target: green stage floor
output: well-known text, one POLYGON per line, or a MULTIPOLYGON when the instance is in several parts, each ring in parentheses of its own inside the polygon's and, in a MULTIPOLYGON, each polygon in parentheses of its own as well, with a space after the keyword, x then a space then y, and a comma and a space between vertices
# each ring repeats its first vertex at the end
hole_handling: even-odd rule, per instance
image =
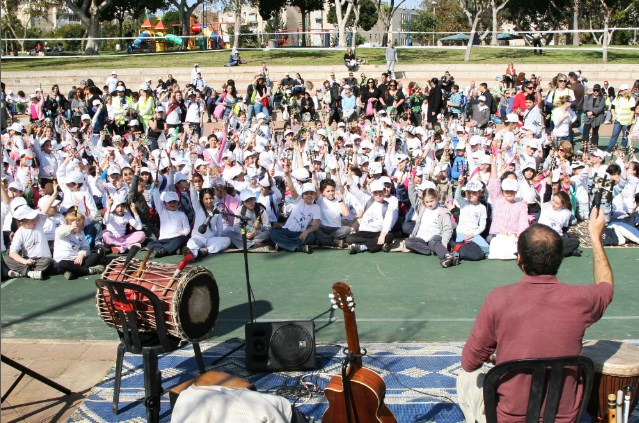
MULTIPOLYGON (((317 250, 311 255, 281 252, 249 255, 251 280, 256 301, 258 321, 315 319, 317 342, 337 342, 345 339, 340 310, 336 310, 331 320, 328 294, 334 281, 346 281, 352 288, 357 306, 356 311, 361 342, 397 342, 464 341, 485 296, 493 288, 519 280, 521 274, 514 261, 499 261, 465 262, 459 267, 442 269, 436 257, 427 257, 404 253, 365 253, 350 257, 346 251, 317 250)), ((117 340, 115 331, 102 322, 96 313, 94 277, 71 281, 57 276, 45 281, 19 279, 3 282, 1 290, 1 335, 5 338, 84 340, 117 340)), ((586 332, 587 339, 639 339, 639 291, 637 287, 639 263, 639 249, 631 248, 606 249, 614 269, 615 279, 615 296, 603 319, 586 332)), ((199 263, 213 271, 220 293, 220 314, 210 339, 217 341, 244 337, 243 328, 248 319, 247 298, 242 253, 225 253, 208 257, 199 263)), ((567 258, 561 267, 560 280, 570 283, 593 283, 591 251, 586 249, 582 258, 567 258)), ((178 263, 177 255, 159 261, 178 263)))

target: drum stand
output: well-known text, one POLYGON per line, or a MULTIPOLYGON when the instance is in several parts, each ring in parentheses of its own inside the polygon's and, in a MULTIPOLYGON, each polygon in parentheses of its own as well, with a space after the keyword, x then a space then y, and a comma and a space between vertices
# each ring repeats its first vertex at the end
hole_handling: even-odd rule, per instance
MULTIPOLYGON (((248 259, 247 232, 248 218, 244 216, 233 214, 229 212, 216 210, 223 216, 233 217, 240 220, 242 239, 243 253, 247 293, 248 297, 249 317, 248 323, 254 323, 255 320, 254 315, 254 304, 253 299, 254 297, 250 281, 248 259)), ((235 348, 216 359, 210 364, 213 366, 219 362, 241 349, 245 347, 246 343, 242 342, 235 348)))
POLYGON ((20 376, 15 381, 3 396, 0 401, 4 402, 5 400, 23 378, 25 374, 67 395, 71 395, 72 391, 37 372, 13 360, 2 354, 1 357, 1 361, 21 372, 20 376))

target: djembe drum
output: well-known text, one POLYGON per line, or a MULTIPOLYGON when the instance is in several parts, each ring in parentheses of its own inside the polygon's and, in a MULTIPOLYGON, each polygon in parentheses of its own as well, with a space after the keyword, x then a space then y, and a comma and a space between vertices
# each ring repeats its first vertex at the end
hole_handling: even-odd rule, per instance
POLYGON ((634 409, 639 399, 638 391, 639 385, 639 348, 626 343, 604 340, 585 342, 581 355, 588 357, 593 361, 595 370, 595 380, 589 403, 588 410, 592 417, 598 421, 608 421, 608 394, 615 394, 629 385, 633 388, 630 401, 630 410, 634 409))
MULTIPOLYGON (((151 262, 137 276, 141 261, 133 259, 127 269, 123 270, 124 257, 118 257, 109 264, 102 275, 103 279, 132 283, 146 288, 155 293, 164 305, 165 319, 168 335, 191 342, 198 342, 205 339, 213 328, 219 311, 219 292, 215 279, 209 270, 200 266, 187 267, 174 278, 177 265, 151 262)), ((134 292, 128 300, 136 303, 138 331, 147 332, 156 332, 155 318, 153 320, 151 303, 145 298, 136 298, 134 292)), ((112 314, 106 304, 109 294, 107 290, 97 290, 96 301, 99 315, 106 324, 115 328, 122 327, 116 315, 112 314)))

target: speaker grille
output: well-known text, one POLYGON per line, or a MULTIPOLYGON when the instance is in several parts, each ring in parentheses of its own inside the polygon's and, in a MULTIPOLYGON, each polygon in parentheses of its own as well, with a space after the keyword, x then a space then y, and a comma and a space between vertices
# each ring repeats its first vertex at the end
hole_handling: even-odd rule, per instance
POLYGON ((308 360, 313 351, 313 336, 304 328, 296 324, 287 324, 277 329, 272 335, 271 340, 271 347, 273 356, 278 362, 287 367, 295 367, 300 366, 308 360))

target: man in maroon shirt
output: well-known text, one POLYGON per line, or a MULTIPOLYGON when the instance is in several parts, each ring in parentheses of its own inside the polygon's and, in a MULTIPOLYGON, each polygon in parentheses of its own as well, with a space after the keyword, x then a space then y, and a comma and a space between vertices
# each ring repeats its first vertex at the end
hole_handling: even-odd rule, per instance
MULTIPOLYGON (((601 241, 604 224, 604 213, 594 208, 588 225, 592 243, 595 285, 570 285, 559 282, 556 277, 563 257, 561 237, 549 227, 540 224, 532 225, 519 236, 517 264, 524 274, 518 283, 498 288, 490 293, 482 306, 462 352, 462 368, 457 381, 458 398, 467 422, 485 422, 482 387, 485 373, 484 363, 493 360, 497 363, 520 359, 581 355, 583 335, 587 328, 600 319, 613 296, 613 275, 601 241)), ((500 398, 497 410, 499 422, 518 422, 525 421, 530 385, 530 376, 518 375, 500 385, 498 391, 500 398)), ((566 377, 556 422, 572 422, 576 417, 583 390, 574 373, 566 377)))

